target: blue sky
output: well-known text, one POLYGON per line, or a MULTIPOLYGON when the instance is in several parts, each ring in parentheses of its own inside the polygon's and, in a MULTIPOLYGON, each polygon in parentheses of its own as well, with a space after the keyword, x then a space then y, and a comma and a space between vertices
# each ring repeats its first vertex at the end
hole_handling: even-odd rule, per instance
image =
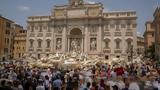
MULTIPOLYGON (((35 15, 50 15, 51 13, 51 11, 54 7, 54 5, 63 5, 68 3, 68 0, 0 0, 0 14, 5 17, 10 19, 23 26, 26 27, 26 23, 27 17, 35 15)), ((137 12, 137 16, 138 18, 137 22, 138 24, 137 32, 141 34, 142 36, 145 29, 145 23, 147 20, 151 20, 153 19, 153 15, 154 11, 157 6, 160 6, 160 0, 86 0, 84 1, 91 2, 99 2, 103 3, 103 5, 105 9, 105 11, 114 11, 133 10, 137 12)))

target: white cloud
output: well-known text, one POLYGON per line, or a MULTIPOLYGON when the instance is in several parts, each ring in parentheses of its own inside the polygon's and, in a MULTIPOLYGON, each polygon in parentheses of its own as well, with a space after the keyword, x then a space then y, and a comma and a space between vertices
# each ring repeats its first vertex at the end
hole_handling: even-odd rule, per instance
POLYGON ((31 10, 30 7, 26 6, 18 6, 18 10, 22 11, 27 12, 31 10))

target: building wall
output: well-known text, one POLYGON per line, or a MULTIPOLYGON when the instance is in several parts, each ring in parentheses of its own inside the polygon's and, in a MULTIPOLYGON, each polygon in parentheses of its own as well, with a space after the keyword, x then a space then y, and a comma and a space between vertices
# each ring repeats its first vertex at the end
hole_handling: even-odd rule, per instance
POLYGON ((26 32, 27 34, 26 30, 23 29, 23 27, 16 27, 15 31, 16 33, 14 37, 14 44, 13 57, 15 59, 19 59, 23 58, 24 55, 26 51, 26 32))
POLYGON ((12 53, 13 39, 13 31, 12 33, 13 29, 13 21, 10 20, 4 17, 0 16, 0 31, 1 29, 0 38, 0 43, 1 41, 0 46, 0 60, 5 60, 13 58, 12 57, 12 53))
POLYGON ((30 55, 36 57, 36 58, 45 56, 49 54, 60 53, 67 53, 72 52, 71 42, 75 39, 80 42, 79 47, 81 52, 86 53, 89 55, 94 55, 92 56, 99 55, 104 56, 104 57, 108 55, 108 58, 122 57, 127 58, 127 49, 131 46, 133 46, 134 53, 136 54, 137 44, 137 40, 136 29, 137 25, 136 20, 137 19, 135 11, 122 11, 108 12, 102 13, 103 8, 102 4, 97 3, 95 4, 84 4, 81 8, 75 8, 77 7, 72 8, 72 5, 64 6, 56 6, 51 16, 34 16, 28 17, 27 24, 28 29, 27 32, 27 39, 26 50, 29 56, 30 55), (50 47, 47 47, 47 41, 50 41, 50 47), (119 48, 116 48, 116 42, 119 42, 119 48), (38 42, 42 42, 42 43, 41 47, 37 47, 39 46, 38 42), (106 42, 108 42, 108 46, 106 49, 106 42), (129 47, 127 43, 127 42, 131 42, 129 47), (88 8, 88 12, 86 12, 86 8, 88 8), (32 45, 34 46, 31 46, 31 42, 33 42, 32 45), (76 12, 78 13, 74 14, 72 14, 76 12), (95 9, 92 8, 95 7, 95 9))
POLYGON ((155 41, 155 35, 154 30, 155 32, 154 27, 154 23, 153 25, 152 21, 147 21, 145 25, 146 26, 146 30, 144 35, 146 44, 146 48, 148 49, 148 47, 152 45, 155 41))
POLYGON ((154 21, 153 22, 155 26, 155 49, 156 57, 160 62, 160 7, 159 7, 155 10, 154 17, 154 21))
POLYGON ((138 36, 137 39, 137 54, 140 55, 144 55, 145 50, 143 49, 145 49, 144 46, 145 48, 144 38, 140 36, 138 36))

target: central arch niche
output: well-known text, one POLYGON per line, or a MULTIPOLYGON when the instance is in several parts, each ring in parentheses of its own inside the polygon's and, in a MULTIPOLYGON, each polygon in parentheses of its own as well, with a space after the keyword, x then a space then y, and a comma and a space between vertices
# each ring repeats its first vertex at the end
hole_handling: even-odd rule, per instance
POLYGON ((80 29, 79 28, 75 28, 70 31, 70 35, 82 35, 82 33, 80 29))
POLYGON ((68 39, 69 47, 68 46, 69 49, 67 50, 77 52, 82 52, 83 48, 82 50, 83 46, 82 48, 83 44, 82 35, 83 37, 82 32, 79 28, 74 28, 70 31, 68 39))

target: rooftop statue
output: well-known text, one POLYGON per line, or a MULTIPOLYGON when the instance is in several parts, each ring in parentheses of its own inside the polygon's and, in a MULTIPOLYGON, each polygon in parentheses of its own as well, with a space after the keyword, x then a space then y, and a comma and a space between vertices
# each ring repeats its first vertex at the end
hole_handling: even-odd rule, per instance
POLYGON ((76 6, 81 5, 85 2, 82 0, 69 0, 69 4, 73 6, 76 6))

